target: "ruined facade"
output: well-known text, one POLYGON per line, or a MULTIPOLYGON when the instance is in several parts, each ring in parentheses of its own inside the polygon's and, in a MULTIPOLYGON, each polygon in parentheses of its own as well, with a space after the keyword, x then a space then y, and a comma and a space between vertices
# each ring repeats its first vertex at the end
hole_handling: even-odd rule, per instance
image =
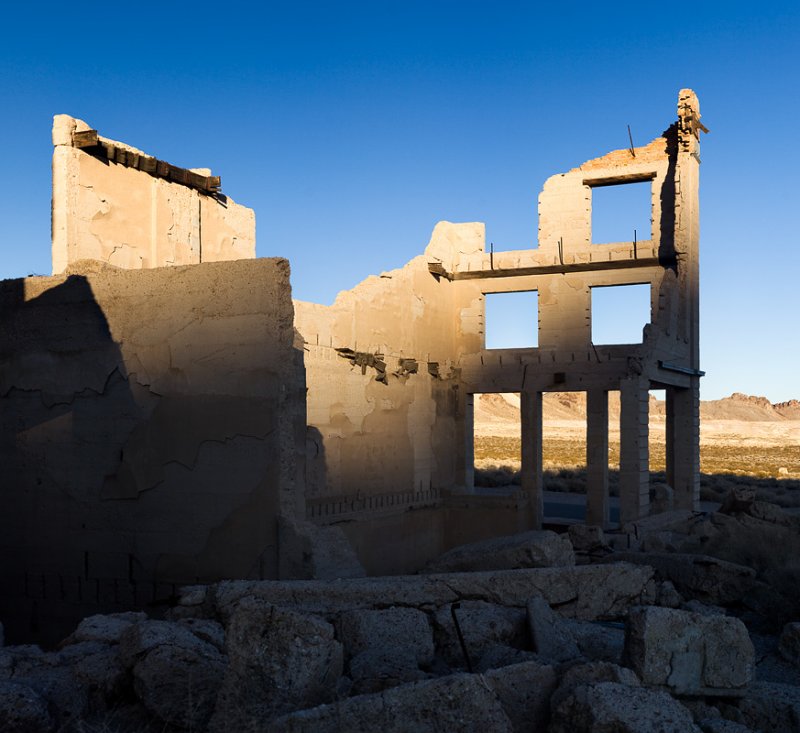
MULTIPOLYGON (((667 390, 667 480, 673 488, 676 508, 696 508, 699 498, 698 209, 699 137, 701 126, 698 100, 691 90, 680 92, 677 122, 647 146, 614 152, 548 179, 540 195, 538 248, 498 253, 487 252, 483 224, 439 223, 425 252, 402 269, 371 278, 339 296, 331 307, 296 302, 296 324, 305 341, 310 435, 306 500, 316 521, 343 521, 385 512, 386 503, 424 507, 432 500, 458 514, 444 533, 497 533, 498 526, 486 518, 499 512, 501 526, 523 520, 528 527, 542 523, 542 393, 548 391, 585 391, 588 399, 587 440, 588 493, 587 522, 608 525, 608 391, 619 390, 621 397, 620 519, 624 524, 649 512, 648 389, 667 390), (475 393, 520 392, 522 409, 522 497, 468 497, 472 486, 472 412, 475 393), (652 225, 649 240, 594 244, 591 225, 592 192, 596 187, 648 182, 652 225), (638 344, 602 345, 591 343, 592 288, 628 284, 648 284, 652 313, 638 344), (538 347, 522 349, 485 348, 485 298, 488 293, 534 291, 538 293, 538 347), (461 495, 444 497, 455 488, 461 495)), ((346 529, 357 543, 357 524, 346 529)))
POLYGON ((296 541, 321 526, 343 532, 368 573, 412 572, 441 551, 464 542, 542 525, 542 393, 549 391, 585 391, 588 398, 587 444, 588 486, 587 522, 608 525, 608 391, 621 391, 621 522, 648 514, 648 389, 667 390, 667 474, 678 508, 697 507, 699 470, 698 223, 699 106, 694 92, 680 92, 677 122, 648 146, 608 154, 548 180, 540 194, 538 248, 500 253, 486 252, 483 224, 438 223, 426 251, 401 269, 368 279, 327 306, 291 301, 287 261, 255 258, 254 213, 220 194, 220 181, 204 169, 184 170, 102 137, 80 120, 58 115, 53 136, 53 277, 5 281, 0 288, 0 456, 7 476, 0 499, 1 616, 11 635, 31 633, 43 618, 71 621, 92 611, 167 602, 177 584, 228 577, 269 578, 296 571, 316 545, 296 541), (472 489, 473 395, 488 392, 520 392, 522 409, 522 491, 502 498, 477 495, 472 489), (636 182, 651 185, 652 235, 643 241, 594 244, 590 227, 593 189, 636 182), (633 283, 650 285, 651 315, 639 344, 591 344, 592 288, 633 283), (484 305, 487 293, 538 292, 538 346, 524 349, 486 349, 484 305))

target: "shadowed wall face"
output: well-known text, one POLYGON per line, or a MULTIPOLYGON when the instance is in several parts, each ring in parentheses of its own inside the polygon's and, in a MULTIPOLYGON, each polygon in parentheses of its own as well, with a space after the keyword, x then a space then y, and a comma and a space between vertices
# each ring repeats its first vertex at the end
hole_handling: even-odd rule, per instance
POLYGON ((0 456, 4 475, 0 497, 0 611, 10 639, 33 638, 52 640, 79 617, 101 610, 141 607, 169 598, 173 584, 227 577, 275 577, 277 565, 276 516, 282 512, 292 517, 302 497, 302 460, 305 421, 303 356, 295 347, 288 263, 280 258, 139 271, 118 270, 95 263, 78 275, 2 282, 0 288, 0 456))

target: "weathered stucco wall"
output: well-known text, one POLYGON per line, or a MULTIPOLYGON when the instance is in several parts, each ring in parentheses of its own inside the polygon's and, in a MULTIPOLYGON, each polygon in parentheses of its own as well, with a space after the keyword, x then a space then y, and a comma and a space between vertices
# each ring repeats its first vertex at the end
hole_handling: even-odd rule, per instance
POLYGON ((54 274, 63 272, 69 264, 84 259, 97 259, 119 267, 134 269, 226 260, 255 258, 255 213, 218 192, 218 179, 212 179, 207 169, 184 170, 169 165, 130 146, 96 135, 85 122, 65 115, 54 117, 53 144, 52 250, 54 274))
MULTIPOLYGON (((454 357, 460 329, 451 283, 433 278, 428 271, 428 256, 420 256, 401 269, 368 278, 351 291, 341 293, 330 307, 296 301, 296 325, 303 338, 308 382, 309 467, 306 484, 309 497, 334 497, 359 493, 363 495, 419 494, 463 483, 463 426, 465 398, 454 357)), ((470 251, 483 246, 483 224, 457 224, 439 223, 427 250, 470 251)))
POLYGON ((0 614, 10 637, 57 636, 60 626, 98 609, 131 608, 169 599, 173 584, 230 577, 276 577, 278 564, 277 515, 295 516, 303 510, 302 476, 305 429, 303 355, 295 343, 288 263, 279 258, 138 271, 123 270, 96 263, 83 263, 63 276, 4 281, 0 286, 0 462, 5 476, 0 493, 0 614))

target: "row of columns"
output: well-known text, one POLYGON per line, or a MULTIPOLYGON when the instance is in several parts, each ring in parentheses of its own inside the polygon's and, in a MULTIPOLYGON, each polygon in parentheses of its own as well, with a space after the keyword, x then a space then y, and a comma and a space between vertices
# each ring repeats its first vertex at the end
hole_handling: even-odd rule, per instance
MULTIPOLYGON (((624 524, 646 516, 649 510, 649 380, 640 376, 634 376, 620 381, 620 468, 619 477, 620 523, 624 524)), ((688 388, 667 388, 666 456, 667 482, 673 488, 674 508, 697 509, 699 500, 699 384, 688 388)), ((608 390, 587 390, 587 484, 586 523, 606 527, 609 523, 608 460, 609 456, 608 423, 608 390)), ((539 528, 543 522, 542 392, 521 392, 521 464, 522 489, 528 495, 530 511, 530 526, 539 528)))

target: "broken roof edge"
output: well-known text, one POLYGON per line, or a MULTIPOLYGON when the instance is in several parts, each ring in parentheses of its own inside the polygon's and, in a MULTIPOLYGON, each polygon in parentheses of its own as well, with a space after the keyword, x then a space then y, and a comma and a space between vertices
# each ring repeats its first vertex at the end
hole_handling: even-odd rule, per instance
POLYGON ((212 196, 221 196, 221 177, 211 176, 211 168, 184 168, 170 164, 128 144, 102 136, 85 121, 66 114, 58 114, 53 117, 52 140, 54 147, 72 147, 83 151, 96 157, 106 158, 108 161, 144 172, 152 176, 195 189, 202 193, 212 196))

